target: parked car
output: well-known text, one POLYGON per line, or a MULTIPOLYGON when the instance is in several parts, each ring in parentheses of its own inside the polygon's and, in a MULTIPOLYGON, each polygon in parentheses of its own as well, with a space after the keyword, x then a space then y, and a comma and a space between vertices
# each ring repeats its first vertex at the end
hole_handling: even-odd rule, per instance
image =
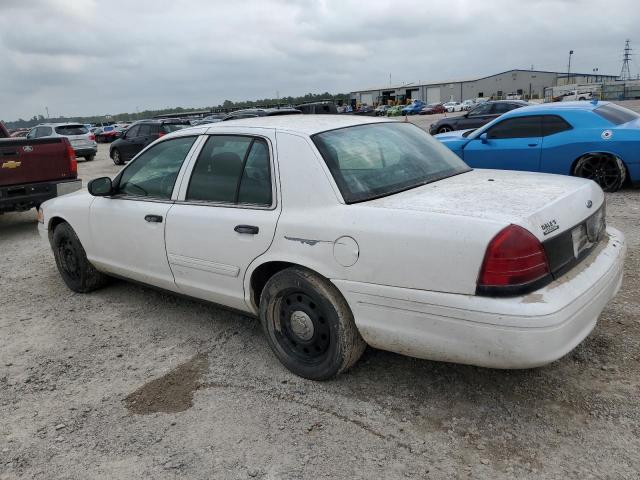
POLYGON ((425 107, 425 103, 423 101, 419 100, 415 100, 409 105, 402 108, 402 115, 412 115, 419 114, 424 107, 425 107))
POLYGON ((376 107, 374 111, 376 116, 386 116, 387 111, 391 108, 389 105, 384 104, 376 107))
POLYGON ((122 165, 131 159, 152 142, 165 135, 183 128, 190 126, 190 122, 183 120, 167 119, 165 120, 146 120, 135 123, 110 145, 109 152, 110 157, 116 165, 122 165))
POLYGON ((396 106, 392 106, 387 110, 386 115, 387 117, 400 116, 402 113, 403 106, 401 105, 394 105, 396 106))
POLYGON ((212 114, 205 117, 201 119, 193 120, 191 121, 191 125, 195 126, 200 125, 202 125, 212 123, 216 123, 221 121, 228 115, 225 113, 215 113, 217 114, 212 114))
POLYGON ((94 160, 97 150, 97 145, 95 135, 91 133, 83 124, 71 123, 45 123, 32 128, 25 138, 33 140, 49 137, 63 137, 68 139, 75 152, 76 157, 81 157, 88 161, 94 160))
POLYGON ((592 180, 522 172, 474 170, 412 123, 345 115, 332 117, 292 116, 247 119, 181 130, 159 139, 114 177, 92 179, 87 191, 43 203, 38 230, 51 245, 62 279, 73 292, 86 293, 102 286, 110 274, 216 303, 260 317, 271 350, 288 369, 307 379, 324 380, 346 370, 357 361, 367 345, 416 357, 496 368, 530 368, 550 363, 574 349, 593 329, 601 311, 620 288, 626 247, 622 233, 605 225, 604 193, 592 180))
POLYGON ((450 101, 443 104, 449 114, 450 113, 457 112, 462 110, 462 103, 454 101, 450 101))
POLYGON ((427 105, 422 108, 419 114, 421 115, 434 114, 447 113, 447 110, 442 103, 433 103, 428 105, 427 105))
POLYGON ((585 101, 594 99, 592 91, 587 91, 573 90, 566 93, 561 96, 561 101, 585 101))
POLYGON ((593 180, 606 192, 617 191, 628 180, 632 183, 640 184, 640 115, 623 107, 607 102, 573 102, 569 103, 544 104, 520 108, 507 113, 485 126, 469 133, 463 132, 453 132, 435 136, 473 168, 491 168, 533 171, 577 176, 593 180))
POLYGON ((336 105, 332 102, 325 101, 323 102, 311 102, 298 105, 295 108, 300 111, 304 114, 336 114, 338 113, 336 105))
POLYGON ((23 138, 27 136, 29 132, 29 130, 27 129, 20 129, 22 130, 18 130, 10 134, 11 137, 16 138, 23 138))
POLYGON ((475 101, 471 99, 467 99, 462 102, 462 110, 467 111, 471 110, 474 106, 475 108, 476 103, 475 101))
POLYGON ((357 113, 366 114, 368 114, 374 112, 374 108, 371 106, 367 104, 363 104, 358 108, 357 113))
POLYGON ((63 136, 44 136, 37 139, 33 139, 10 137, 3 123, 0 121, 0 214, 7 212, 24 211, 33 208, 38 208, 40 204, 49 199, 79 190, 83 183, 77 177, 77 165, 76 154, 67 137, 63 136))
POLYGON ((239 119, 260 117, 267 116, 276 116, 296 114, 303 114, 300 110, 289 107, 278 107, 276 108, 254 108, 238 110, 230 113, 222 120, 224 121, 235 120, 239 119))
POLYGON ((108 125, 106 126, 98 127, 94 134, 97 142, 100 143, 109 143, 114 141, 117 137, 118 129, 113 125, 108 125))
POLYGON ((523 107, 529 104, 523 101, 513 100, 515 101, 489 101, 481 103, 465 114, 460 116, 443 118, 431 125, 430 130, 431 134, 443 133, 457 130, 461 130, 481 127, 503 114, 514 109, 523 107))

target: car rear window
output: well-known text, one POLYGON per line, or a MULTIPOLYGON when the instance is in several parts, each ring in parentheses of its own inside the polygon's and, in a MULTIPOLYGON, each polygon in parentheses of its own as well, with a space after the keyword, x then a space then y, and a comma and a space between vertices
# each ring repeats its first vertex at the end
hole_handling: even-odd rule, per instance
POLYGON ((432 182, 471 170, 462 160, 439 142, 422 130, 410 123, 390 122, 342 128, 317 134, 312 137, 314 142, 324 159, 346 202, 351 203, 363 201, 385 196, 432 182))
POLYGON ((605 104, 595 109, 594 112, 603 118, 616 125, 623 124, 640 118, 639 114, 633 111, 615 104, 605 104))
POLYGON ((60 135, 83 135, 88 133, 88 129, 83 125, 67 125, 63 126, 55 127, 56 133, 60 135))
POLYGON ((184 128, 188 126, 189 125, 177 124, 162 124, 162 129, 165 133, 169 133, 177 131, 184 128))

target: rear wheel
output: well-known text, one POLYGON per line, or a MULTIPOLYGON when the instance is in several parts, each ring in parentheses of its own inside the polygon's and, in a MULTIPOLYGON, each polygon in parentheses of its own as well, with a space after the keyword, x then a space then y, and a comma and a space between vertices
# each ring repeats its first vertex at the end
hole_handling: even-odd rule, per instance
POLYGON ((260 302, 260 314, 261 322, 271 348, 284 366, 297 375, 312 380, 326 380, 350 368, 361 356, 366 346, 356 327, 352 313, 347 303, 334 285, 316 273, 300 267, 291 267, 275 274, 265 285, 260 302))
POLYGON ((116 148, 114 148, 111 153, 111 157, 115 165, 123 165, 124 163, 123 159, 122 159, 120 151, 116 148))
POLYGON ((85 161, 93 161, 95 157, 95 155, 84 156, 85 161))
POLYGON ((574 175, 580 177, 594 180, 606 192, 614 192, 620 189, 624 182, 626 177, 626 170, 622 161, 618 157, 596 153, 586 155, 578 160, 574 169, 574 175))
POLYGON ((453 128, 447 125, 442 125, 444 126, 439 127, 437 131, 438 134, 453 131, 453 128))
POLYGON ((103 286, 107 282, 107 277, 103 274, 95 269, 91 263, 87 259, 85 251, 73 228, 67 223, 60 223, 55 229, 52 237, 51 244, 57 267, 66 285, 72 290, 79 293, 88 293, 103 286))

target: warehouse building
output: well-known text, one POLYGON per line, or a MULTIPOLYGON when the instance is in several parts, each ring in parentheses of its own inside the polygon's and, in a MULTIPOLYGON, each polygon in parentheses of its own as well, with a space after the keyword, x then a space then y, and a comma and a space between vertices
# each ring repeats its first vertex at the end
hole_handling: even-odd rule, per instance
POLYGON ((430 103, 453 101, 460 101, 480 97, 497 99, 514 98, 533 99, 544 98, 545 88, 569 84, 593 83, 616 80, 617 76, 609 75, 574 73, 569 74, 558 72, 514 69, 485 77, 474 79, 422 84, 411 83, 398 86, 380 88, 357 91, 351 93, 351 102, 355 104, 363 104, 372 105, 393 102, 406 103, 411 100, 417 99, 430 103))

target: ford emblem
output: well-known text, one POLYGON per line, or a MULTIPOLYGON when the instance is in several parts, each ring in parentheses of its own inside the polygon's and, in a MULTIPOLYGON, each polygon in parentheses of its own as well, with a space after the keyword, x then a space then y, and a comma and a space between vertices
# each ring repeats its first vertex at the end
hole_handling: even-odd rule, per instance
POLYGON ((588 200, 586 204, 587 209, 588 208, 591 208, 593 204, 591 200, 588 200))

